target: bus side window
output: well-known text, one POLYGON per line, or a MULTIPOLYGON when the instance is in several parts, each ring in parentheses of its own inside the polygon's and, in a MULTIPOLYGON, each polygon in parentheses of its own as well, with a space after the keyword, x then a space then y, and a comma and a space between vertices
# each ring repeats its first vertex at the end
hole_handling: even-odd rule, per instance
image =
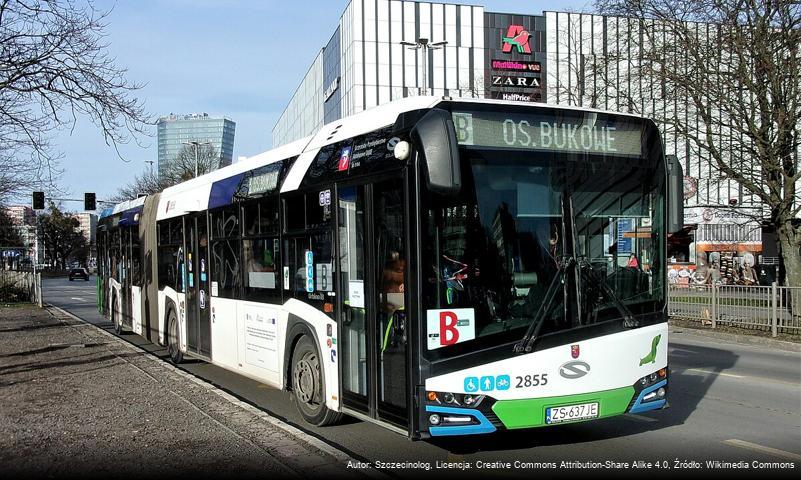
POLYGON ((176 220, 170 220, 159 223, 158 240, 158 288, 162 291, 166 286, 172 288, 179 292, 183 290, 182 278, 179 274, 182 261, 182 251, 180 245, 183 243, 181 219, 176 220))
POLYGON ((284 231, 287 232, 303 230, 305 227, 305 201, 303 196, 296 196, 284 199, 284 231))
POLYGON ((235 299, 240 297, 242 270, 240 263, 240 254, 241 236, 239 224, 239 207, 226 207, 211 213, 212 228, 211 261, 211 272, 212 292, 215 282, 217 286, 217 297, 235 299))
POLYGON ((280 254, 280 245, 277 235, 278 231, 277 216, 277 198, 264 198, 257 203, 253 203, 243 206, 243 223, 245 227, 242 244, 244 268, 244 299, 255 301, 281 302, 281 285, 282 277, 279 266, 280 254))
MULTIPOLYGON (((331 302, 328 294, 334 291, 334 280, 332 236, 329 231, 310 234, 302 237, 284 238, 284 253, 286 261, 284 275, 288 274, 288 288, 284 293, 289 297, 293 297, 324 311, 326 310, 325 304, 331 302), (313 272, 311 278, 307 275, 309 271, 313 272)), ((333 317, 333 307, 326 313, 333 317)))

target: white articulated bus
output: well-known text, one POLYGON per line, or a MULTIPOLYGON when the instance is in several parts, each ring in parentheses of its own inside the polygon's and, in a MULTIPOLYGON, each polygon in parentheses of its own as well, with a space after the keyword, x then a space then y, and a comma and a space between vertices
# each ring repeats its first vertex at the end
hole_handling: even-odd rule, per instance
POLYGON ((343 413, 404 433, 413 439, 483 433, 583 421, 666 407, 668 389, 665 255, 667 234, 681 227, 681 167, 665 158, 659 133, 651 120, 620 113, 485 100, 415 97, 392 102, 326 125, 314 135, 103 212, 99 224, 99 307, 119 330, 126 328, 168 348, 173 362, 192 356, 292 393, 303 418, 316 425, 335 423, 343 413))

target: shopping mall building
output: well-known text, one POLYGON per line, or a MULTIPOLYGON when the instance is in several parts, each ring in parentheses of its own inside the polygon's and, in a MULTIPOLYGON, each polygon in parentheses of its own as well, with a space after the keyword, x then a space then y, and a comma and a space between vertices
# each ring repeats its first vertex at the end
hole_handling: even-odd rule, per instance
MULTIPOLYGON (((390 0, 352 0, 346 7, 327 44, 323 45, 272 131, 273 146, 279 146, 311 134, 324 124, 391 100, 416 95, 474 97, 592 107, 608 110, 633 111, 630 98, 638 98, 640 110, 647 114, 660 104, 650 97, 659 95, 658 88, 633 83, 621 68, 607 70, 602 87, 590 66, 593 60, 619 48, 627 35, 637 35, 631 19, 598 15, 547 11, 539 15, 488 12, 481 6, 390 0), (613 94, 607 85, 615 85, 613 94)), ((759 205, 734 182, 720 181, 706 158, 679 138, 664 135, 665 154, 678 156, 685 171, 685 232, 672 240, 669 254, 675 262, 693 268, 718 255, 746 258, 768 266, 776 255, 775 242, 759 223, 759 205)))

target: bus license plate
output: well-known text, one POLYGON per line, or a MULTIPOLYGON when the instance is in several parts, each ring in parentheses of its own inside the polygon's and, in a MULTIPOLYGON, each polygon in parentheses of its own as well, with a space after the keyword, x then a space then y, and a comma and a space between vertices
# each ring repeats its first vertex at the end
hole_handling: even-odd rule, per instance
POLYGON ((597 418, 599 414, 599 402, 574 405, 546 408, 546 423, 551 424, 576 421, 588 419, 597 418))

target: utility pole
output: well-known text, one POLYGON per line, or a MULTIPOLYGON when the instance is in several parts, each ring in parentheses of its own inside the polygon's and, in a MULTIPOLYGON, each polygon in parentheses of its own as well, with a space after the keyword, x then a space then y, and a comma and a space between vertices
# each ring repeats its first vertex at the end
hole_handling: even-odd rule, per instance
POLYGON ((403 41, 399 44, 411 47, 409 49, 422 50, 423 55, 422 66, 423 74, 422 72, 423 95, 429 95, 429 89, 427 80, 428 56, 429 50, 442 48, 449 42, 445 41, 430 43, 427 38, 418 38, 415 43, 403 41))

